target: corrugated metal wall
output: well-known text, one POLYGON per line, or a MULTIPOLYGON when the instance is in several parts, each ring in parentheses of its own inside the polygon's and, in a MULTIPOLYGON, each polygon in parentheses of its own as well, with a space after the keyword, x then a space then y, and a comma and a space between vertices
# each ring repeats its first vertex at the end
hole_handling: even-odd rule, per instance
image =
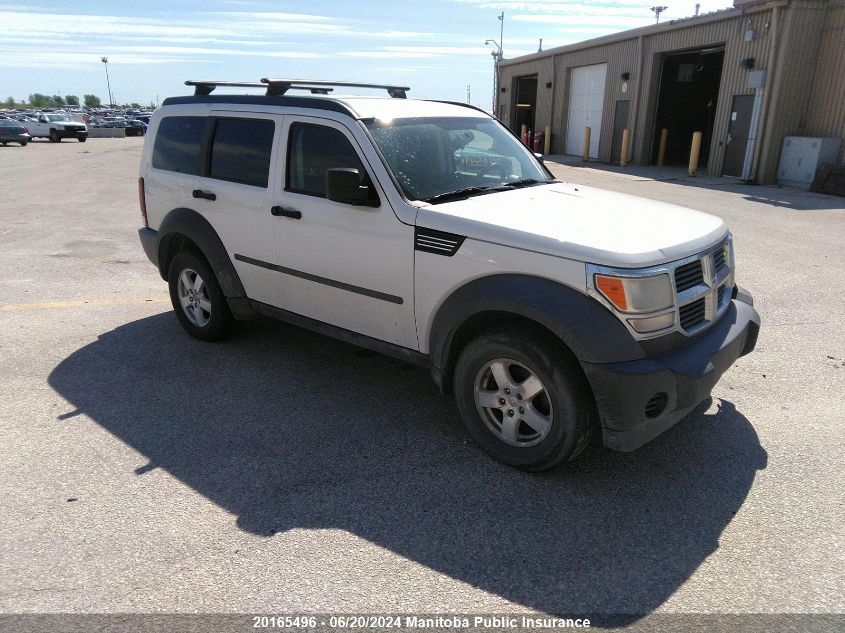
POLYGON ((633 31, 628 38, 621 34, 596 40, 592 45, 575 45, 530 57, 522 62, 503 64, 500 83, 508 92, 499 94, 500 103, 511 104, 514 76, 538 74, 536 122, 539 129, 551 124, 553 131, 553 153, 564 152, 571 67, 602 63, 608 63, 599 158, 609 162, 616 100, 631 99, 632 157, 636 163, 649 163, 655 134, 654 122, 663 56, 669 52, 724 45, 725 55, 708 167, 709 174, 721 174, 733 96, 755 92, 747 87, 748 71, 739 65, 743 59, 754 58, 754 69, 768 71, 763 102, 761 141, 757 150, 757 181, 773 182, 784 136, 796 134, 845 136, 845 0, 793 0, 773 2, 633 31), (622 93, 621 73, 631 73, 626 92, 622 93))
POLYGON ((656 34, 644 40, 644 76, 654 79, 644 86, 645 96, 644 107, 639 108, 637 126, 639 141, 634 144, 636 162, 648 164, 651 154, 661 65, 665 53, 679 50, 724 45, 725 51, 714 124, 710 155, 707 162, 709 174, 720 174, 724 155, 724 140, 727 136, 733 95, 754 93, 747 88, 748 71, 740 66, 742 59, 755 58, 755 69, 763 70, 768 68, 771 36, 771 10, 746 15, 736 12, 722 20, 701 24, 691 21, 687 27, 656 34), (751 41, 746 41, 746 33, 752 29, 756 34, 751 41))
MULTIPOLYGON (((778 32, 777 54, 772 75, 767 80, 767 88, 770 92, 767 110, 763 112, 764 120, 756 177, 757 182, 769 183, 775 181, 784 137, 791 135, 806 135, 806 119, 821 41, 821 32, 829 5, 827 1, 794 1, 780 11, 778 32)), ((831 69, 820 69, 821 73, 829 73, 831 69)))
MULTIPOLYGON (((822 30, 817 68, 812 87, 806 125, 807 135, 845 139, 845 0, 834 0, 831 5, 822 30)), ((841 160, 845 163, 845 148, 844 146, 841 160)))

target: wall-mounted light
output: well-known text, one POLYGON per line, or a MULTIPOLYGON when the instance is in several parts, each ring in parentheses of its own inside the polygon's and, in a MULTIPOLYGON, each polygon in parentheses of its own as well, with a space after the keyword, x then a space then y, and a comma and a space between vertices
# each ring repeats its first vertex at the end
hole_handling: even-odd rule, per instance
POLYGON ((501 90, 502 94, 503 93, 507 92, 507 88, 506 87, 502 87, 501 90))
POLYGON ((553 82, 548 82, 545 84, 547 89, 551 89, 553 84, 551 83, 553 82))
POLYGON ((620 79, 623 81, 628 81, 630 78, 630 72, 623 72, 622 74, 621 72, 620 79))
POLYGON ((744 58, 740 63, 741 67, 747 70, 752 70, 755 66, 755 58, 744 58))

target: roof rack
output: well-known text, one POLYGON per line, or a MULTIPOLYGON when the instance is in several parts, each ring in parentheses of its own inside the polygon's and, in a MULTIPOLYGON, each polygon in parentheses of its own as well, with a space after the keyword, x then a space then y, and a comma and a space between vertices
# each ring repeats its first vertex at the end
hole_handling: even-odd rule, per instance
POLYGON ((310 80, 278 79, 274 78, 262 78, 261 82, 267 86, 267 95, 283 95, 288 89, 300 89, 304 87, 332 87, 385 89, 391 98, 406 98, 410 87, 404 86, 338 81, 310 80))
MULTIPOLYGON (((238 82, 209 80, 209 81, 187 80, 184 85, 194 86, 195 90, 194 94, 203 96, 211 94, 217 87, 237 87, 266 89, 268 95, 283 94, 285 92, 275 93, 271 93, 268 83, 250 82, 238 82)), ((333 90, 331 87, 319 86, 308 83, 301 82, 294 86, 289 86, 288 89, 307 90, 314 94, 327 94, 333 90)))

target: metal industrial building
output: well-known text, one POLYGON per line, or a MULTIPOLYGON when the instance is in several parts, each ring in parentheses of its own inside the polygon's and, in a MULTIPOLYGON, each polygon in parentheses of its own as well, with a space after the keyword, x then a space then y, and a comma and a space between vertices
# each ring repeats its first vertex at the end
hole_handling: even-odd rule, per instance
MULTIPOLYGON (((775 183, 785 136, 843 138, 845 134, 845 0, 734 0, 734 6, 721 11, 626 31, 501 62, 498 67, 497 116, 518 133, 523 124, 534 130, 552 129, 552 153, 581 155, 586 126, 591 128, 590 156, 604 162, 618 162, 623 129, 630 129, 630 162, 643 165, 656 163, 661 129, 668 129, 665 164, 687 164, 693 131, 703 132, 700 164, 710 175, 726 175, 760 183, 775 183)), ((843 161, 841 148, 835 160, 843 161)))

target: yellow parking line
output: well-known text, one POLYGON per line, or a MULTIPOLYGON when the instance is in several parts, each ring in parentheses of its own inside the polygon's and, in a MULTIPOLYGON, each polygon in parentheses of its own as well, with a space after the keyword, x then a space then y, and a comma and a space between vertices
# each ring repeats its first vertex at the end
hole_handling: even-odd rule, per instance
POLYGON ((48 309, 99 306, 128 305, 155 304, 170 304, 169 300, 161 298, 154 299, 119 299, 85 300, 69 301, 36 303, 8 304, 0 306, 0 312, 20 311, 29 310, 43 310, 48 309))

